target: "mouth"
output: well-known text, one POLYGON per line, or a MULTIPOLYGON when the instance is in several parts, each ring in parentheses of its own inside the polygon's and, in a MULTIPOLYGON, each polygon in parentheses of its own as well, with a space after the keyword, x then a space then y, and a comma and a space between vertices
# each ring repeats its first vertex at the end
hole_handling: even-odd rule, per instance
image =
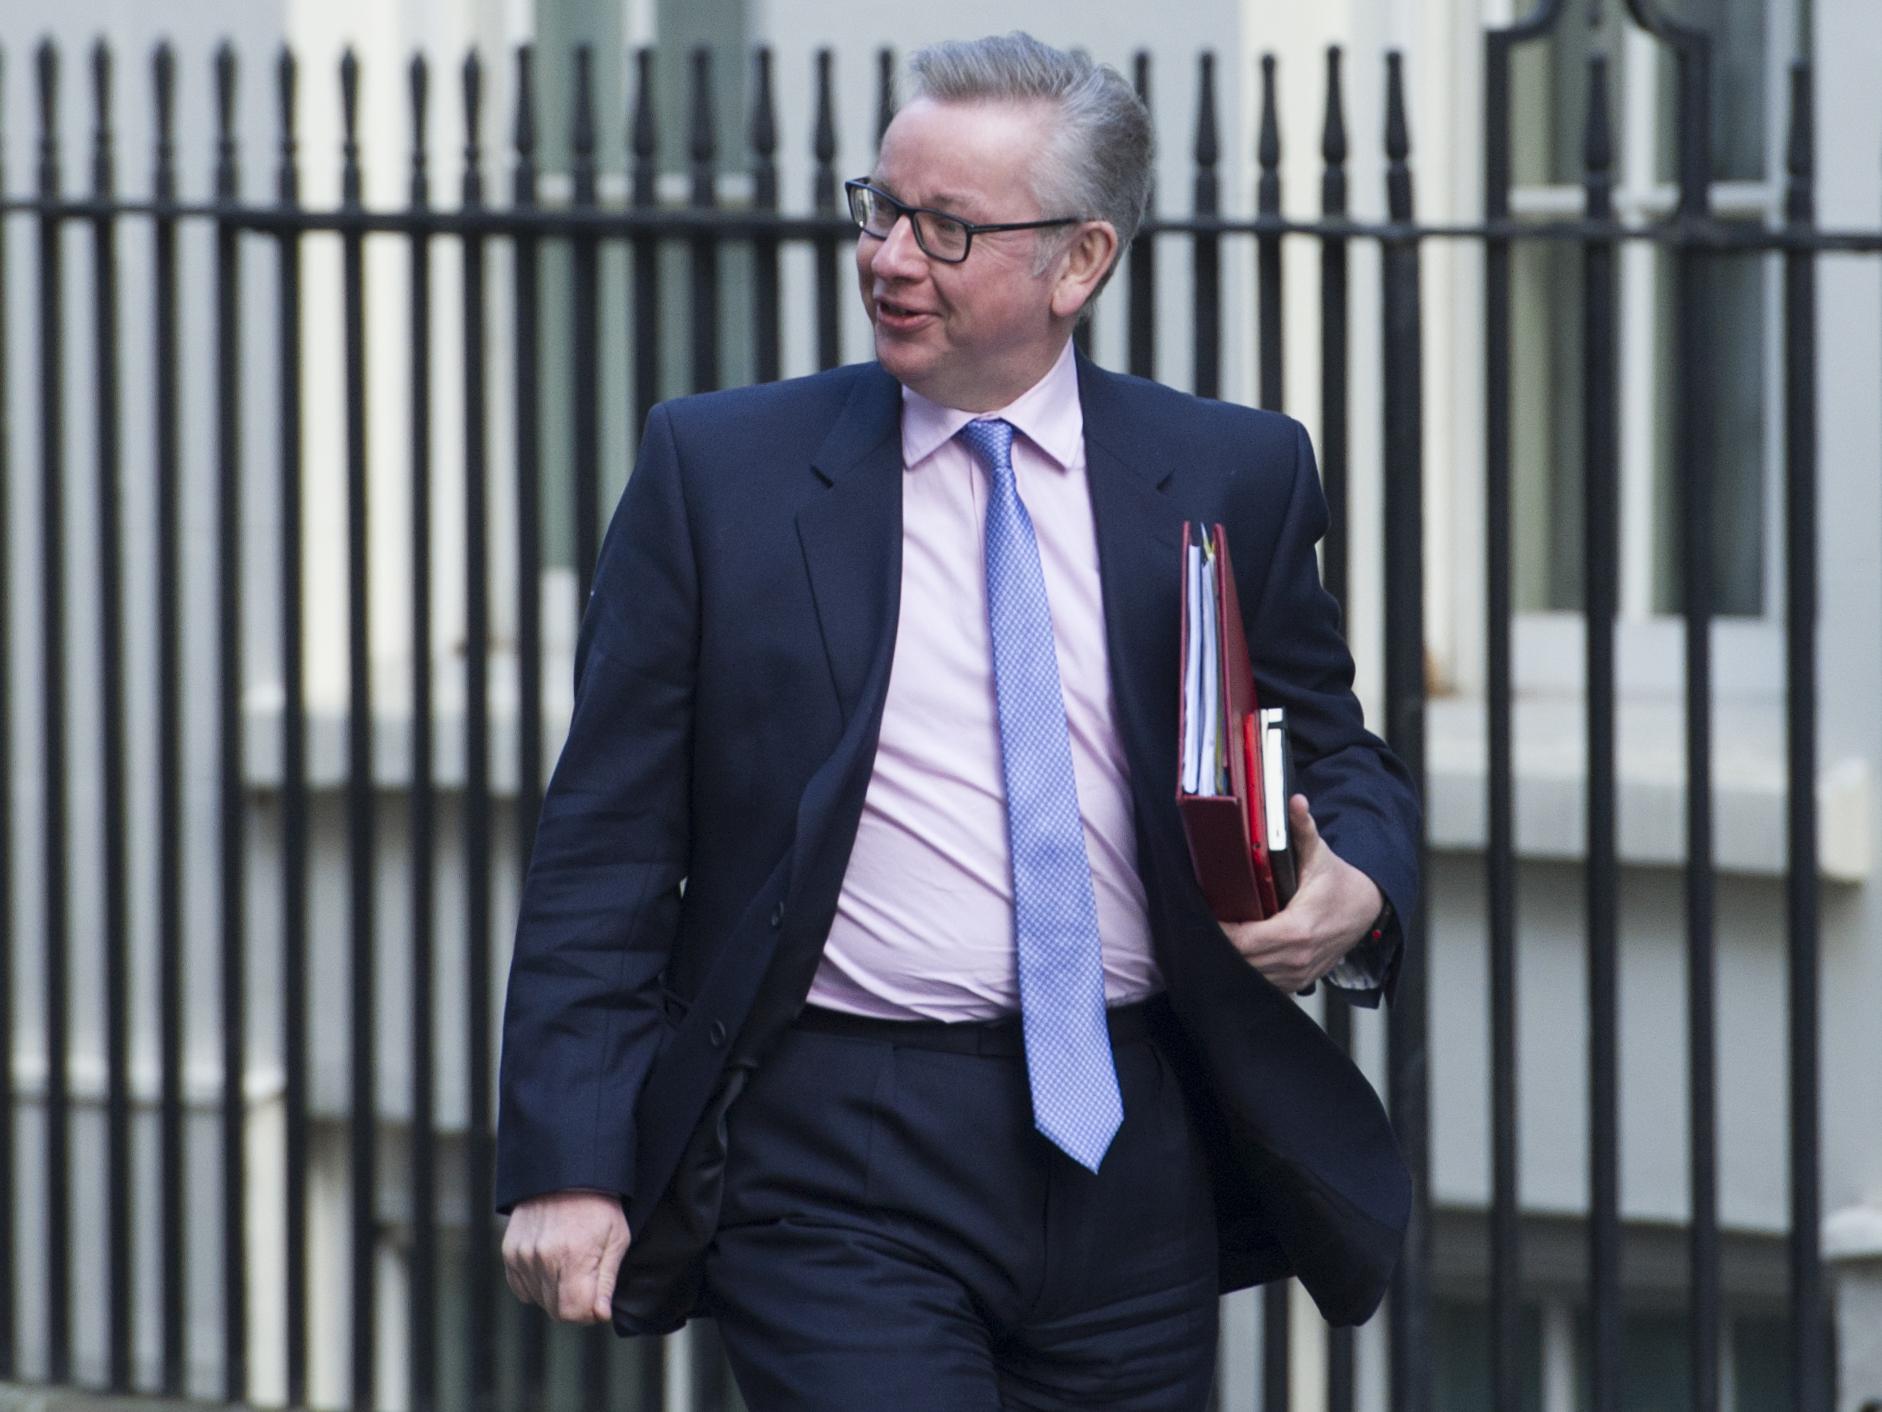
POLYGON ((892 332, 906 332, 919 327, 927 320, 935 316, 930 311, 900 302, 878 293, 873 298, 878 327, 892 332))

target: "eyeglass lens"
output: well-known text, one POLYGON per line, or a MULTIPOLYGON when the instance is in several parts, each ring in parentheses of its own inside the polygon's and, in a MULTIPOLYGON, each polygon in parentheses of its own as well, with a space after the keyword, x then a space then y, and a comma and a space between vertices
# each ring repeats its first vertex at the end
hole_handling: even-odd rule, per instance
POLYGON ((968 249, 968 230, 961 222, 929 212, 911 210, 866 187, 850 187, 850 202, 853 216, 863 231, 876 238, 886 238, 903 212, 909 213, 917 242, 921 249, 933 257, 944 260, 959 260, 968 249))

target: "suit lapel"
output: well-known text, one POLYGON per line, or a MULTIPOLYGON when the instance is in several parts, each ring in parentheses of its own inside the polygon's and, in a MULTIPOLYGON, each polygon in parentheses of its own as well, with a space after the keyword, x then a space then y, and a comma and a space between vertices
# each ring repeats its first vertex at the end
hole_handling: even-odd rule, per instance
POLYGON ((1079 358, 1077 363, 1086 448, 1088 482, 1096 528, 1111 680, 1117 721, 1144 804, 1156 800, 1166 778, 1173 796, 1176 746, 1175 719, 1182 516, 1169 489, 1177 471, 1169 454, 1159 449, 1151 433, 1130 416, 1131 384, 1079 358))
MULTIPOLYGON (((861 370, 849 400, 814 458, 812 468, 829 488, 798 512, 797 527, 833 683, 846 725, 862 706, 874 663, 892 657, 900 597, 902 477, 898 384, 877 365, 861 370)), ((886 685, 886 673, 875 684, 886 685)))

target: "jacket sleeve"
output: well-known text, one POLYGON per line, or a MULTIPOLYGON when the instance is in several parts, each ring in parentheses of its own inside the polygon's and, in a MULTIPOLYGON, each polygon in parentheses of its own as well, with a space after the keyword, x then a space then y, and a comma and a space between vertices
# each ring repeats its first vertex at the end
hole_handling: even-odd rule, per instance
POLYGON ((1258 695, 1263 705, 1287 707, 1296 759, 1298 790, 1307 796, 1319 831, 1334 852, 1372 878, 1391 905, 1394 919, 1378 942, 1363 938, 1336 982, 1351 1001, 1372 1007, 1391 994, 1402 949, 1404 919, 1416 904, 1420 807, 1409 771, 1384 743, 1364 726, 1362 710, 1352 690, 1354 666, 1342 633, 1339 605, 1321 584, 1314 548, 1328 527, 1328 514, 1306 429, 1292 423, 1295 439, 1292 487, 1277 530, 1266 580, 1252 600, 1259 605, 1248 624, 1258 695))
POLYGON ((574 703, 569 735, 546 791, 520 907, 503 1020, 495 1192, 499 1211, 537 1194, 582 1187, 630 1196, 635 1157, 633 1115, 640 1089, 656 1055, 661 1027, 660 978, 675 939, 690 842, 689 797, 693 701, 698 652, 698 573, 677 448, 665 409, 651 413, 638 460, 605 537, 576 646, 574 703))

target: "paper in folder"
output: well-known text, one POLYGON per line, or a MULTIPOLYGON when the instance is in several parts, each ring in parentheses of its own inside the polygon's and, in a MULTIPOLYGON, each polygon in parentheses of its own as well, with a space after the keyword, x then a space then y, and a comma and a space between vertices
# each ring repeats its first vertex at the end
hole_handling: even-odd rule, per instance
POLYGON ((1179 761, 1177 801, 1198 880, 1216 918, 1226 921, 1259 920, 1280 911, 1294 892, 1294 860, 1287 834, 1286 802, 1293 787, 1285 710, 1259 708, 1225 535, 1220 525, 1187 524, 1183 538, 1179 761))

